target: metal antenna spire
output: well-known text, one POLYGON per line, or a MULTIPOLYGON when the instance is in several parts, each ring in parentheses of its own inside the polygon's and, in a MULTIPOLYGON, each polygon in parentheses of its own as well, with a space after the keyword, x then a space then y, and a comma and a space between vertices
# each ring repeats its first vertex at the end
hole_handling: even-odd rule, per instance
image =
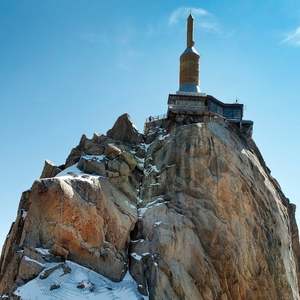
POLYGON ((190 12, 188 19, 187 20, 187 47, 190 48, 194 46, 193 35, 193 22, 194 20, 190 12))

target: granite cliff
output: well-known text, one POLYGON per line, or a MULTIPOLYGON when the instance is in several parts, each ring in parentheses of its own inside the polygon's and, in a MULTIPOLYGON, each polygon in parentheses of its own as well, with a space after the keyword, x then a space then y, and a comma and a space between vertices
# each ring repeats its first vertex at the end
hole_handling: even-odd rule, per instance
POLYGON ((0 260, 0 293, 3 299, 33 299, 29 291, 34 289, 38 299, 95 299, 113 299, 114 293, 127 291, 127 299, 143 299, 236 300, 240 299, 255 300, 299 300, 299 281, 300 253, 298 231, 295 219, 295 207, 283 194, 278 183, 272 176, 252 138, 245 136, 224 120, 213 118, 199 123, 165 120, 146 128, 143 135, 136 130, 129 117, 126 113, 119 118, 111 130, 105 135, 95 135, 89 140, 85 135, 81 139, 79 145, 72 150, 63 166, 55 166, 47 160, 40 179, 35 181, 30 190, 23 193, 16 218, 7 237, 0 260), (86 280, 74 275, 81 267, 94 276, 86 280), (116 285, 126 281, 120 291, 116 285))

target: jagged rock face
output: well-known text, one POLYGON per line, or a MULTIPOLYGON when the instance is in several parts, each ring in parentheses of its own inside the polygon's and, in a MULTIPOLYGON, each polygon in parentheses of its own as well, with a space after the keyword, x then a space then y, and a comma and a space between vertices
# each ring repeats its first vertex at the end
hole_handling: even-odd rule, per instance
POLYGON ((44 167, 41 175, 40 178, 50 178, 55 176, 62 171, 59 167, 55 166, 51 161, 46 160, 44 164, 44 167))
MULTIPOLYGON (((45 179, 35 182, 32 187, 29 199, 30 204, 25 217, 20 216, 23 224, 17 227, 16 232, 21 235, 14 245, 5 246, 14 248, 17 252, 11 256, 12 265, 19 264, 17 268, 6 267, 3 271, 5 277, 7 271, 11 273, 8 279, 2 278, 1 285, 10 287, 12 283, 9 279, 16 277, 17 286, 37 276, 42 270, 39 264, 35 263, 38 259, 31 254, 27 255, 28 249, 46 248, 51 250, 53 254, 73 260, 114 280, 119 281, 127 271, 127 250, 130 233, 133 229, 137 218, 136 207, 130 203, 129 199, 105 178, 94 176, 82 175, 85 177, 77 177, 65 176, 45 179)), ((9 261, 9 257, 4 257, 3 262, 9 261)))
POLYGON ((123 194, 111 185, 107 179, 90 177, 75 179, 59 177, 35 182, 32 188, 31 199, 32 203, 28 211, 23 230, 23 236, 21 240, 21 246, 36 248, 41 247, 51 249, 57 245, 66 250, 68 258, 97 271, 115 280, 120 280, 126 271, 127 257, 126 251, 129 233, 134 227, 136 219, 136 209, 123 194), (114 197, 109 196, 114 193, 114 197))
POLYGON ((298 230, 295 220, 295 207, 284 196, 277 182, 273 179, 253 141, 240 135, 228 125, 217 120, 194 124, 176 124, 166 121, 163 126, 148 130, 145 137, 138 133, 127 115, 122 115, 106 136, 94 135, 91 140, 83 136, 79 145, 72 150, 61 173, 53 177, 57 170, 53 164, 47 173, 51 178, 45 178, 35 182, 30 191, 23 194, 16 221, 13 225, 4 247, 0 262, 0 293, 10 293, 17 287, 37 276, 48 262, 70 260, 88 267, 113 280, 121 280, 128 268, 139 285, 139 290, 151 299, 231 300, 246 299, 299 299, 298 285, 300 254, 298 230), (41 254, 41 248, 49 248, 49 253, 41 254))
POLYGON ((146 208, 140 210, 140 217, 131 250, 134 254, 131 260, 133 274, 142 286, 147 285, 154 299, 288 299, 299 299, 299 295, 295 257, 291 235, 291 221, 289 215, 289 205, 277 190, 272 179, 260 163, 253 149, 233 132, 227 129, 221 124, 210 122, 205 124, 194 124, 178 127, 169 134, 155 139, 149 148, 146 159, 142 195, 146 208))
POLYGON ((122 114, 124 115, 120 116, 114 125, 112 129, 107 132, 107 136, 116 140, 119 140, 126 143, 137 144, 142 142, 143 141, 143 137, 137 130, 134 126, 128 114, 122 114))

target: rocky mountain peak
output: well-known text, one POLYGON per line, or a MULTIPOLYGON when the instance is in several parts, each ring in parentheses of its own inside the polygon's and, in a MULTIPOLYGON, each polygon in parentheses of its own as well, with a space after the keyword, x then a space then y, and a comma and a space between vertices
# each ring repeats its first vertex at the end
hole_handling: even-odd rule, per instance
POLYGON ((107 132, 107 136, 112 139, 122 141, 120 142, 136 144, 143 142, 143 138, 142 134, 139 133, 131 119, 129 115, 130 114, 125 113, 119 117, 112 128, 107 132))
POLYGON ((83 135, 78 146, 73 148, 64 165, 58 167, 47 161, 40 179, 35 181, 30 190, 23 193, 17 215, 5 242, 0 261, 0 295, 5 298, 16 299, 74 299, 74 294, 79 299, 114 299, 118 297, 132 299, 189 299, 193 300, 266 299, 299 299, 299 279, 300 253, 298 230, 295 219, 295 207, 283 194, 278 183, 272 176, 253 140, 244 136, 227 122, 215 118, 195 123, 184 120, 164 120, 147 127, 143 136, 136 130, 128 115, 124 114, 118 118, 112 129, 105 135, 96 134, 90 139, 83 135))

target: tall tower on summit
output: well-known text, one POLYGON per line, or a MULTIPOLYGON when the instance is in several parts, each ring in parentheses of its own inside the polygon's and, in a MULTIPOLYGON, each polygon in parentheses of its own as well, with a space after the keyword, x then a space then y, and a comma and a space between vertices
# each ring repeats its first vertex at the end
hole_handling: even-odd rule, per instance
POLYGON ((168 110, 166 118, 150 118, 144 127, 149 129, 154 128, 151 126, 158 126, 167 120, 171 120, 177 124, 186 124, 204 122, 212 120, 226 121, 248 137, 252 137, 253 122, 249 120, 243 120, 244 105, 240 103, 226 103, 210 95, 200 92, 199 79, 199 66, 200 56, 194 47, 193 30, 193 24, 194 20, 191 14, 187 17, 187 43, 186 48, 180 57, 180 65, 179 90, 174 94, 169 94, 168 99, 168 110))
POLYGON ((178 94, 195 94, 200 93, 199 80, 199 62, 200 56, 194 47, 193 32, 193 25, 194 19, 190 13, 187 20, 187 47, 180 57, 180 68, 179 89, 178 94))

